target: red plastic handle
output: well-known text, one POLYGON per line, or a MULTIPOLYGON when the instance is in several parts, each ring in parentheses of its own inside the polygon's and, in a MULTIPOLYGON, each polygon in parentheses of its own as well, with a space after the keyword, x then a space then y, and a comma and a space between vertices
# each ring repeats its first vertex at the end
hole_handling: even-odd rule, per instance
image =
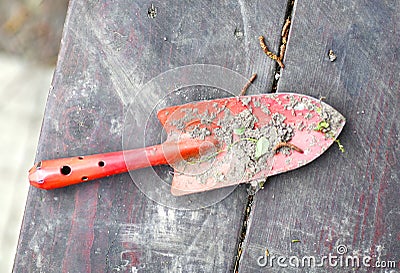
POLYGON ((85 182, 104 177, 146 167, 173 163, 177 161, 195 157, 211 148, 215 146, 214 141, 207 141, 195 139, 187 139, 179 143, 169 142, 162 144, 149 147, 125 151, 113 152, 108 153, 49 160, 44 160, 37 163, 29 170, 29 180, 31 185, 35 187, 48 190, 85 182))

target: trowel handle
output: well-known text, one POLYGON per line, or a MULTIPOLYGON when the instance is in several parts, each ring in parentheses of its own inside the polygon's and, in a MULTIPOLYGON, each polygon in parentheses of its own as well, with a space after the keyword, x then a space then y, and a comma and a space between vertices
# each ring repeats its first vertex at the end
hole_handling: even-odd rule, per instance
POLYGON ((205 151, 214 146, 213 142, 194 139, 187 139, 178 143, 172 142, 166 142, 162 144, 149 147, 125 151, 114 152, 84 156, 80 156, 41 161, 35 164, 29 171, 29 180, 31 185, 35 187, 48 190, 85 182, 104 177, 146 167, 173 163, 177 161, 186 159, 198 156, 201 152, 205 151))

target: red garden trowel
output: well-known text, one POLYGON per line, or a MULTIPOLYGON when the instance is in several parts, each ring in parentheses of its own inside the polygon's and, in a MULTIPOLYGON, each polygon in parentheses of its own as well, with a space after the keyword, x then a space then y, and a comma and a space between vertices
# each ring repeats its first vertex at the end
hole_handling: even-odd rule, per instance
POLYGON ((165 108, 158 112, 158 117, 168 136, 164 143, 155 146, 117 152, 40 161, 29 170, 29 178, 31 185, 43 189, 55 189, 145 167, 168 164, 175 168, 171 188, 172 194, 177 196, 221 188, 266 178, 266 177, 298 168, 312 161, 324 152, 336 139, 345 124, 345 118, 336 110, 319 100, 303 95, 291 93, 279 93, 227 98, 197 102, 165 108))

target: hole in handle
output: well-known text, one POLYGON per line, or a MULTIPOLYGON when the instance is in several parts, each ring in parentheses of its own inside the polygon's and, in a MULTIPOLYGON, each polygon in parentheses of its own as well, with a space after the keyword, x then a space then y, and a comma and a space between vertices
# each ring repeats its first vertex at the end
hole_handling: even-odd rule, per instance
POLYGON ((70 174, 72 170, 70 166, 66 165, 62 166, 60 170, 61 174, 65 175, 69 175, 70 174))

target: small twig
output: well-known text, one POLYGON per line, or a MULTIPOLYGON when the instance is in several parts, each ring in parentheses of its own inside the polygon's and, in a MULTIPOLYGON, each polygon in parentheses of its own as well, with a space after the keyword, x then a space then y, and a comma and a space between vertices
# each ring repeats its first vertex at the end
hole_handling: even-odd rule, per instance
POLYGON ((263 36, 259 36, 260 45, 265 54, 270 57, 273 58, 274 53, 273 55, 272 51, 271 53, 265 43, 264 37, 263 36))
POLYGON ((279 56, 278 56, 270 51, 267 46, 266 47, 265 41, 263 36, 259 36, 260 45, 265 54, 269 57, 277 62, 282 69, 284 68, 283 59, 285 54, 287 41, 289 32, 289 27, 291 22, 289 18, 285 21, 285 23, 282 29, 281 36, 281 43, 279 56))
POLYGON ((304 153, 304 151, 300 148, 296 146, 293 144, 285 142, 281 142, 277 144, 273 149, 273 151, 277 152, 280 148, 285 147, 287 147, 300 153, 304 153))
POLYGON ((247 90, 254 81, 256 79, 257 75, 258 74, 253 74, 246 84, 241 91, 239 96, 243 96, 245 95, 247 90))
POLYGON ((281 68, 284 68, 284 64, 283 64, 281 59, 275 54, 271 52, 268 48, 265 43, 264 37, 263 36, 259 36, 260 45, 265 54, 270 58, 274 60, 278 63, 281 68))
POLYGON ((287 39, 289 31, 289 27, 291 22, 290 19, 287 19, 282 29, 281 35, 282 39, 282 43, 285 44, 287 43, 287 39))
POLYGON ((283 58, 284 54, 285 54, 286 48, 286 44, 282 44, 280 48, 280 53, 279 58, 282 62, 283 58))
POLYGON ((288 36, 289 32, 289 27, 291 22, 290 19, 287 19, 282 29, 281 36, 282 40, 282 44, 280 48, 279 60, 280 59, 282 61, 285 54, 287 41, 288 36))

